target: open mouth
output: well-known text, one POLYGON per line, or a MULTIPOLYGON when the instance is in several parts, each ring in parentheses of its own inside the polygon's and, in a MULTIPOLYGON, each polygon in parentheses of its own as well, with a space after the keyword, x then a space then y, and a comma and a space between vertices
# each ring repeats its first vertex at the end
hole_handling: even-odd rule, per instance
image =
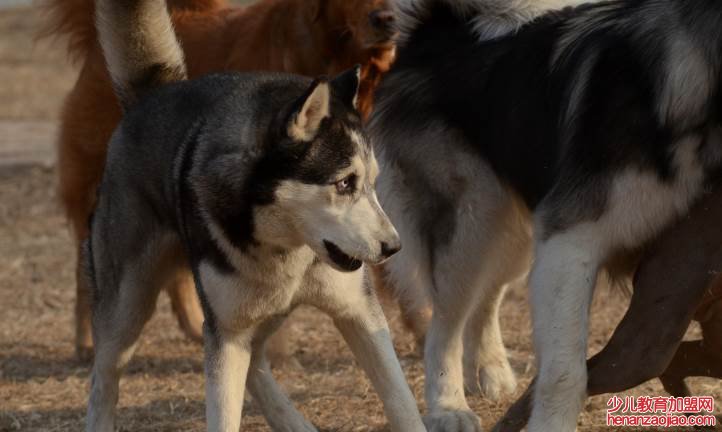
POLYGON ((357 270, 362 266, 362 261, 349 256, 342 252, 340 248, 330 241, 324 240, 324 245, 327 251, 329 257, 337 267, 342 270, 350 272, 357 270))

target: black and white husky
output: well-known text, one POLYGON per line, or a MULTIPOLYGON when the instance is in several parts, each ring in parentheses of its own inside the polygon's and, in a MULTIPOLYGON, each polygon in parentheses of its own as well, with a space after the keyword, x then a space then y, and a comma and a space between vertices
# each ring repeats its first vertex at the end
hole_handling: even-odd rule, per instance
POLYGON ((380 199, 404 241, 404 250, 385 265, 390 281, 408 303, 420 297, 419 290, 429 296, 435 308, 425 347, 427 423, 431 431, 471 431, 480 428, 465 400, 464 388, 493 397, 515 386, 500 334, 497 316, 504 285, 526 274, 532 255, 534 259, 529 278, 538 369, 530 431, 561 432, 574 430, 585 392, 588 310, 598 273, 616 253, 638 247, 686 211, 719 168, 722 156, 722 0, 628 0, 579 5, 580 1, 492 0, 396 0, 402 33, 397 60, 378 92, 370 130, 382 169, 378 187, 380 199))
POLYGON ((150 316, 164 278, 180 265, 192 268, 205 314, 206 404, 208 431, 238 432, 245 387, 249 389, 274 431, 314 431, 314 427, 298 413, 272 376, 264 354, 264 341, 290 310, 301 302, 314 305, 330 314, 380 394, 393 430, 423 431, 421 418, 394 352, 384 316, 372 291, 363 285, 362 262, 379 263, 400 249, 399 236, 377 202, 374 186, 379 170, 355 108, 359 70, 352 70, 332 80, 261 74, 224 74, 188 81, 181 51, 162 0, 98 0, 97 9, 98 30, 113 82, 127 114, 110 142, 106 169, 84 259, 94 288, 93 327, 96 352, 87 420, 87 431, 113 432, 120 374, 130 358, 143 325, 150 316))

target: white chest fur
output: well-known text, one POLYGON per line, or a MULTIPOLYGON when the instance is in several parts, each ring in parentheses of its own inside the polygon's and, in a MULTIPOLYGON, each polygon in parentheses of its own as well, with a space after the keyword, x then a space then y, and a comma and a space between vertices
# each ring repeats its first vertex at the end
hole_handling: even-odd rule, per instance
POLYGON ((248 253, 235 253, 229 258, 236 271, 232 273, 221 272, 209 262, 202 262, 199 270, 204 292, 219 324, 228 329, 241 330, 263 321, 271 316, 283 313, 290 309, 298 295, 305 274, 315 259, 315 254, 307 247, 302 247, 290 252, 279 253, 268 250, 256 249, 248 253))

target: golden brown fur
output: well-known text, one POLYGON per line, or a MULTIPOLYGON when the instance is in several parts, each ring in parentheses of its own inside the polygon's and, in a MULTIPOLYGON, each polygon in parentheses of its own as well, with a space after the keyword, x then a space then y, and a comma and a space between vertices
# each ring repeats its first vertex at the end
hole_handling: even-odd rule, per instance
MULTIPOLYGON (((307 75, 334 74, 358 63, 362 64, 362 83, 359 95, 359 106, 362 114, 369 115, 373 89, 393 61, 392 28, 385 22, 372 25, 371 12, 388 10, 384 0, 262 0, 248 7, 230 7, 222 0, 170 0, 169 4, 176 32, 182 44, 190 77, 226 70, 243 71, 282 71, 307 75)), ((94 0, 46 0, 45 7, 49 24, 44 34, 68 37, 68 54, 82 65, 79 78, 65 102, 58 145, 59 195, 79 244, 87 236, 87 223, 94 206, 96 189, 102 174, 107 143, 121 116, 120 107, 113 92, 94 26, 94 0)), ((172 285, 167 287, 175 311, 182 327, 191 337, 200 338, 201 312, 196 300, 192 281, 185 275, 178 275, 172 285)), ((89 294, 79 278, 76 313, 78 354, 82 357, 90 355, 92 347, 89 316, 89 294)))

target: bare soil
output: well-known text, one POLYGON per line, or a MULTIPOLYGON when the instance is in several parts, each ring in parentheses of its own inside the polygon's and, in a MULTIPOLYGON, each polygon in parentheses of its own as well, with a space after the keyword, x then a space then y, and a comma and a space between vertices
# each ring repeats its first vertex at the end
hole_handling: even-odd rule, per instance
MULTIPOLYGON (((57 203, 52 153, 56 118, 62 98, 75 80, 75 68, 66 62, 62 45, 32 42, 40 18, 36 10, 25 8, 0 13, 0 431, 73 431, 82 430, 88 387, 89 366, 75 361, 73 349, 74 252, 69 230, 57 203)), ((201 347, 184 339, 171 315, 168 299, 161 295, 156 314, 146 328, 136 354, 122 380, 118 422, 123 431, 188 431, 204 430, 204 393, 201 347)), ((327 317, 312 309, 304 308, 293 314, 293 343, 300 368, 280 367, 275 373, 303 413, 323 431, 386 431, 382 405, 327 317)), ((502 326, 513 367, 525 387, 534 373, 526 290, 520 286, 509 293, 503 307, 502 326)), ((609 290, 598 290, 593 309, 590 352, 597 352, 604 344, 626 309, 627 299, 609 290)), ((400 360, 423 411, 423 367, 411 337, 402 330, 395 308, 387 307, 400 360)), ((608 430, 604 424, 607 395, 590 399, 579 421, 579 430, 585 432, 608 430)), ((469 402, 489 429, 513 400, 512 396, 496 404, 473 396, 469 402)), ((247 431, 269 430, 253 401, 247 401, 242 428, 247 431)), ((714 396, 722 404, 722 388, 718 380, 696 379, 690 382, 696 394, 714 396)), ((633 395, 666 395, 656 379, 626 394, 633 395)))

